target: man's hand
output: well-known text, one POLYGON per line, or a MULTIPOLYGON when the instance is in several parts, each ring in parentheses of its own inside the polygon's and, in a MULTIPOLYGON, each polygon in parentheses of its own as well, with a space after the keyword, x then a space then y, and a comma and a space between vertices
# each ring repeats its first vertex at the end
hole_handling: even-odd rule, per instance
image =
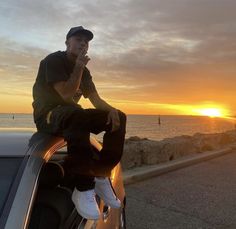
POLYGON ((106 124, 109 125, 107 124, 112 124, 111 132, 113 132, 119 129, 120 125, 120 120, 118 112, 116 109, 112 109, 112 111, 111 109, 108 115, 108 119, 106 124))
POLYGON ((81 49, 80 51, 79 49, 78 55, 76 59, 76 65, 81 66, 79 67, 83 67, 86 66, 88 62, 90 59, 87 54, 87 50, 85 49, 81 49))
POLYGON ((118 110, 114 108, 107 103, 102 99, 101 98, 96 91, 92 93, 91 93, 88 98, 94 106, 96 108, 105 111, 109 111, 107 120, 106 125, 111 125, 111 130, 109 131, 113 132, 119 129, 120 127, 120 119, 118 110))

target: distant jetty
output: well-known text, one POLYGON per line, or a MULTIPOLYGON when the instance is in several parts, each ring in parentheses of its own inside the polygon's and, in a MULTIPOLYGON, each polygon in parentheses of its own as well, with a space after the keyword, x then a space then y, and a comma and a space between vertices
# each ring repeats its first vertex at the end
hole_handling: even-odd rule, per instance
POLYGON ((219 149, 236 142, 236 130, 232 130, 221 133, 207 134, 196 133, 192 136, 184 135, 171 138, 166 138, 160 141, 156 141, 145 138, 139 138, 138 136, 134 136, 129 138, 125 140, 124 153, 122 159, 122 166, 124 170, 130 169, 141 166, 146 165, 151 165, 169 161, 174 160, 187 155, 197 154, 208 151, 215 150, 219 149))

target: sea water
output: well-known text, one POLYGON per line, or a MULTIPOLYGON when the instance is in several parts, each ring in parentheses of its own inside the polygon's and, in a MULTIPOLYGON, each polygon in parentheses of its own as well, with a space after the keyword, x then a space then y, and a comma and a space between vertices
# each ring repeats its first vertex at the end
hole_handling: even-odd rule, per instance
MULTIPOLYGON (((235 125, 236 121, 231 119, 219 118, 215 118, 200 116, 187 116, 165 115, 159 117, 158 115, 127 115, 127 121, 126 138, 133 136, 137 136, 143 138, 147 138, 155 140, 160 140, 166 138, 178 136, 183 135, 193 135, 196 133, 216 133, 223 132, 229 130, 235 129, 235 125)), ((34 125, 32 114, 0 114, 0 131, 36 131, 35 124, 34 125)), ((102 139, 102 134, 98 134, 98 139, 102 139)))

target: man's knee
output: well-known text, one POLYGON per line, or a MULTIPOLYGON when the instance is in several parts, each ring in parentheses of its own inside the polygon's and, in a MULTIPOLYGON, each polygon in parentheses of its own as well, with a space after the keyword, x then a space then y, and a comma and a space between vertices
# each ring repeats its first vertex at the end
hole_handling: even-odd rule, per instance
POLYGON ((124 125, 126 125, 126 121, 127 119, 126 114, 119 110, 118 111, 119 116, 120 120, 120 123, 124 125))

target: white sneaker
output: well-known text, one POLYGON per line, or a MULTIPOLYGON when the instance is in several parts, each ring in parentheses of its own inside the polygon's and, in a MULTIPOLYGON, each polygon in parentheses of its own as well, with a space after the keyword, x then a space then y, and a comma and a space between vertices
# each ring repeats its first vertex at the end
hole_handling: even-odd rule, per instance
POLYGON ((120 208, 121 206, 121 202, 116 196, 113 190, 110 182, 108 178, 95 178, 95 192, 100 198, 104 200, 105 204, 113 208, 120 208))
POLYGON ((94 189, 86 191, 82 191, 82 192, 79 191, 75 188, 72 194, 72 200, 79 214, 83 217, 87 219, 91 219, 95 220, 99 219, 100 215, 100 212, 95 198, 95 194, 94 189))

